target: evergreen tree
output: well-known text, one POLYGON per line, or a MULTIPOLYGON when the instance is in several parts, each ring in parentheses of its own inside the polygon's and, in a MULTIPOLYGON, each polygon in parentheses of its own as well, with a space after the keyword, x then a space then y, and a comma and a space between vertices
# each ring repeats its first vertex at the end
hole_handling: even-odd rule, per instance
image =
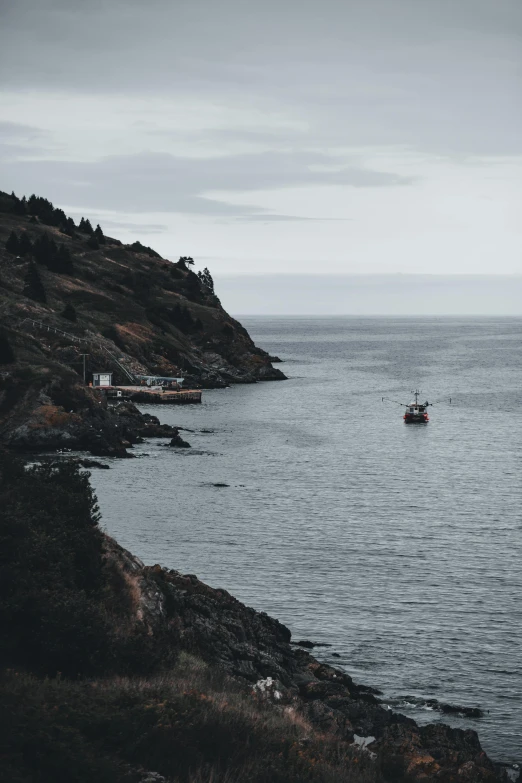
POLYGON ((187 265, 194 265, 194 259, 191 257, 181 256, 178 262, 178 266, 180 266, 187 269, 187 265))
POLYGON ((85 221, 84 219, 84 232, 87 233, 92 236, 94 233, 94 231, 90 222, 87 218, 85 221))
POLYGON ((5 244, 5 247, 8 252, 14 255, 18 255, 20 251, 20 241, 16 232, 12 230, 5 244))
POLYGON ((68 217, 63 225, 61 229, 63 233, 64 233, 70 237, 75 237, 76 233, 75 234, 76 228, 73 218, 68 217))
POLYGON ((73 305, 68 303, 64 309, 61 313, 61 316, 72 322, 77 322, 77 313, 73 305))
POLYGON ((80 232, 86 232, 85 223, 85 219, 82 217, 81 219, 78 227, 80 232))
POLYGON ((48 267, 53 271, 63 274, 72 274, 73 268, 71 255, 67 246, 61 243, 58 247, 53 264, 48 267))
POLYGON ((33 253, 35 258, 38 263, 51 267, 54 264, 58 250, 55 241, 46 234, 43 234, 40 238, 35 241, 33 247, 33 253))
POLYGON ((185 294, 187 298, 193 301, 197 301, 201 298, 202 290, 201 282, 196 274, 190 270, 188 270, 184 286, 185 294))
POLYGON ((37 302, 46 303, 47 300, 45 290, 36 265, 33 261, 30 261, 24 281, 25 284, 23 292, 25 296, 37 302))
POLYGON ((213 279, 207 267, 202 272, 198 272, 197 275, 201 282, 203 286, 210 294, 214 294, 214 284, 213 279))
POLYGON ((94 236, 97 240, 99 244, 105 244, 105 237, 99 223, 94 231, 94 236))
POLYGON ((138 253, 142 253, 147 255, 151 257, 160 258, 162 256, 151 248, 152 247, 145 246, 138 241, 135 242, 128 246, 127 245, 128 249, 134 252, 138 253))
POLYGON ((97 238, 93 235, 91 235, 87 241, 87 244, 90 249, 97 250, 99 249, 99 243, 97 238))
POLYGON ((28 255, 32 253, 32 243, 27 231, 23 231, 20 236, 19 243, 19 255, 24 256, 28 255))
POLYGON ((14 213, 18 215, 25 215, 27 210, 26 209, 26 200, 25 196, 20 199, 16 197, 14 193, 12 193, 12 197, 13 197, 15 201, 14 208, 14 213))

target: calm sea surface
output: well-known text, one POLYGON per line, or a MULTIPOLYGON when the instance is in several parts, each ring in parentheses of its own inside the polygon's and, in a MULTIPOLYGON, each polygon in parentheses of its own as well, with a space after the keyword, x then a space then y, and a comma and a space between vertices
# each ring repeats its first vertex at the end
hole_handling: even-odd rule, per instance
POLYGON ((226 589, 247 604, 281 619, 299 637, 332 644, 318 655, 346 669, 357 680, 380 688, 388 702, 421 722, 442 720, 478 731, 485 749, 496 759, 522 762, 522 547, 522 319, 426 318, 242 318, 257 344, 282 358, 289 380, 205 392, 202 406, 146 408, 167 422, 195 430, 185 434, 193 448, 185 451, 166 448, 154 440, 134 449, 141 459, 111 462, 112 471, 92 471, 107 532, 149 564, 160 563, 226 589), (452 403, 433 406, 428 425, 404 425, 400 407, 380 401, 383 394, 407 403, 416 385, 429 400, 452 396, 452 403), (484 719, 449 719, 418 705, 425 697, 486 710, 484 719))

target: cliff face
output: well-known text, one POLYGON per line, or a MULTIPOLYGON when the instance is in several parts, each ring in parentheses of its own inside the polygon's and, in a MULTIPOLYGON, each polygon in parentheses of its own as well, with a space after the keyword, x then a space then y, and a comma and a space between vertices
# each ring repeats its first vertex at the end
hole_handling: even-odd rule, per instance
POLYGON ((89 371, 114 371, 116 381, 125 382, 117 365, 113 363, 104 348, 134 373, 176 376, 183 372, 204 386, 221 385, 231 382, 251 382, 284 378, 283 373, 273 367, 266 352, 256 347, 243 327, 224 310, 210 285, 195 274, 188 263, 171 263, 138 243, 128 247, 106 236, 96 249, 91 235, 77 229, 61 228, 30 217, 28 206, 26 215, 18 215, 8 211, 13 205, 9 196, 0 193, 0 305, 3 322, 8 326, 31 335, 33 344, 25 346, 29 351, 38 349, 79 370, 81 365, 80 353, 88 353, 87 366, 89 371), (34 255, 37 261, 36 267, 45 292, 46 302, 36 301, 25 295, 29 262, 34 255), (76 344, 23 323, 26 318, 36 319, 87 340, 76 344), (5 248, 12 231, 32 248, 10 251, 5 248), (65 260, 53 260, 51 251, 41 245, 42 236, 54 241, 65 260), (74 308, 75 322, 61 315, 67 306, 74 308))
POLYGON ((291 644, 291 632, 275 619, 247 607, 225 591, 209 587, 193 576, 159 567, 145 567, 142 562, 107 537, 104 546, 105 556, 125 577, 133 593, 135 621, 151 635, 163 639, 163 643, 202 657, 207 663, 217 666, 270 701, 279 709, 290 708, 297 711, 313 730, 343 743, 351 744, 359 737, 364 737, 367 750, 378 762, 379 780, 395 781, 492 783, 505 779, 504 772, 496 769, 482 750, 476 733, 472 730, 462 731, 442 724, 419 727, 413 720, 384 708, 372 689, 357 684, 345 672, 320 662, 303 649, 291 644))
POLYGON ((0 637, 0 702, 12 704, 8 732, 0 736, 0 779, 24 782, 34 780, 141 783, 150 778, 139 769, 153 770, 169 783, 231 783, 495 783, 502 783, 507 777, 485 756, 475 732, 452 729, 445 725, 417 726, 414 721, 383 707, 376 692, 353 681, 347 673, 320 662, 291 640, 291 631, 276 620, 241 603, 224 590, 212 588, 191 575, 144 564, 100 530, 98 509, 87 476, 69 462, 27 467, 8 454, 0 455, 0 624, 5 631, 0 637), (188 657, 197 663, 190 673, 179 666, 188 657))
POLYGON ((0 436, 5 444, 24 447, 89 446, 96 426, 115 454, 125 440, 134 440, 132 432, 118 439, 122 424, 100 409, 100 401, 81 383, 84 357, 87 381, 93 372, 112 371, 114 384, 130 383, 125 371, 138 375, 186 376, 186 385, 202 388, 285 378, 282 372, 272 366, 268 353, 256 347, 244 328, 223 309, 208 275, 199 278, 190 268, 190 259, 173 264, 139 243, 128 246, 99 232, 98 239, 82 225, 81 231, 60 211, 41 198, 26 203, 0 192, 0 315, 3 328, 0 338, 0 436))

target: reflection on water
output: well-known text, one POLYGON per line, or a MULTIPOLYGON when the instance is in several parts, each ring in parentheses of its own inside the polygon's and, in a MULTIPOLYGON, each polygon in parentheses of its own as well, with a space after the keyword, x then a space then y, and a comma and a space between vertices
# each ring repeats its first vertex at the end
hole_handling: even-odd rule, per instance
POLYGON ((151 456, 113 463, 112 471, 94 471, 93 476, 107 530, 142 559, 195 574, 215 587, 223 587, 248 604, 278 617, 299 636, 334 644, 319 655, 344 666, 357 679, 381 689, 390 700, 409 696, 480 707, 489 712, 480 721, 442 716, 404 701, 404 710, 420 721, 443 720, 454 725, 476 728, 492 757, 521 761, 522 698, 520 564, 522 531, 520 486, 522 377, 521 319, 249 318, 242 320, 260 346, 289 360, 282 366, 291 380, 205 392, 203 405, 152 409, 163 421, 195 430, 186 434, 193 451, 168 449, 152 440, 135 450, 151 456), (400 407, 380 402, 383 395, 407 401, 416 385, 430 400, 452 395, 453 404, 432 407, 429 425, 404 425, 400 407))

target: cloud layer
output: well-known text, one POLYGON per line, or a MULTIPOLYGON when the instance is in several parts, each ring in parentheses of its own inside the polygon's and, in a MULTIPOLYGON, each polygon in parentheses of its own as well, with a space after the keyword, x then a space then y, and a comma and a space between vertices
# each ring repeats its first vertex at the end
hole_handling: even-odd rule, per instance
POLYGON ((487 248, 501 248, 505 271, 512 271, 520 246, 520 232, 510 219, 522 199, 521 189, 515 182, 522 153, 521 63, 522 5, 516 0, 316 0, 252 3, 241 0, 179 0, 112 0, 4 0, 0 33, 0 70, 3 90, 0 103, 0 157, 4 189, 40 193, 71 209, 96 211, 131 232, 130 226, 164 226, 175 256, 180 232, 183 243, 217 258, 216 243, 223 241, 246 259, 273 253, 284 259, 290 242, 285 223, 294 231, 293 257, 307 258, 311 247, 322 247, 335 260, 364 257, 370 269, 405 262, 414 269, 428 240, 446 254, 453 244, 454 258, 440 258, 449 268, 467 271, 462 248, 479 258, 482 271, 495 270, 499 262, 487 248), (394 245, 379 250, 379 239, 389 236, 394 245), (496 213, 499 203, 506 209, 503 226, 496 213), (483 211, 483 199, 495 201, 489 213, 483 211))

